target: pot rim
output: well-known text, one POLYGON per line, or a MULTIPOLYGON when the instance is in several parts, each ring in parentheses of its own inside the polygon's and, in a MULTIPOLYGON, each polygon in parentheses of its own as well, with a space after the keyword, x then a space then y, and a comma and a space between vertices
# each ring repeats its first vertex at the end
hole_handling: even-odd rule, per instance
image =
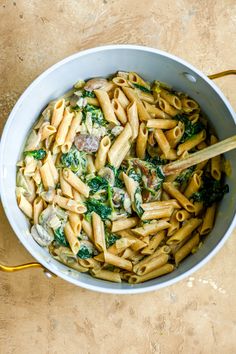
MULTIPOLYGON (((155 285, 144 285, 148 283, 143 283, 143 288, 136 288, 131 284, 129 289, 119 289, 105 288, 94 285, 87 284, 79 279, 76 279, 55 268, 41 256, 37 252, 21 235, 16 224, 7 201, 7 195, 4 191, 3 183, 0 183, 0 193, 3 206, 7 218, 17 237, 23 245, 35 259, 39 261, 43 266, 61 278, 73 284, 92 291, 114 294, 135 294, 148 292, 160 289, 178 282, 189 276, 203 266, 218 252, 230 235, 236 224, 236 216, 235 214, 232 220, 230 226, 220 241, 209 253, 206 257, 189 270, 171 279, 155 285)), ((206 75, 184 60, 176 56, 161 50, 146 46, 123 44, 111 45, 99 46, 77 52, 63 59, 51 66, 39 75, 25 90, 21 95, 12 109, 3 130, 0 147, 0 179, 3 180, 4 174, 4 170, 1 162, 3 153, 3 148, 5 144, 8 132, 12 124, 18 109, 24 101, 25 97, 51 72, 69 62, 88 54, 119 49, 130 50, 134 50, 148 52, 160 55, 173 60, 182 64, 187 68, 191 70, 207 82, 210 87, 214 90, 227 107, 235 123, 236 123, 236 115, 231 105, 219 88, 206 75)))

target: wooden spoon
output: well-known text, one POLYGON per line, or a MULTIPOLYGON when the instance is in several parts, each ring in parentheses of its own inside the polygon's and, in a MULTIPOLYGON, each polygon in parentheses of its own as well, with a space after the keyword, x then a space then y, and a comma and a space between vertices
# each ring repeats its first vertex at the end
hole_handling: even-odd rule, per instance
POLYGON ((161 167, 162 171, 165 176, 178 173, 182 170, 214 157, 236 148, 236 135, 222 141, 208 147, 197 152, 192 154, 186 158, 172 162, 166 165, 161 167))

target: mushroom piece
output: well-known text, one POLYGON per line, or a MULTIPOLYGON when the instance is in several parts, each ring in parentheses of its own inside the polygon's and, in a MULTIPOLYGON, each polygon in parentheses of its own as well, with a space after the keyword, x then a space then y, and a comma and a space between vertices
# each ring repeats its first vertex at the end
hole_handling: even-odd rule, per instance
POLYGON ((113 170, 108 167, 103 167, 98 173, 98 175, 106 179, 111 186, 114 186, 115 180, 115 175, 113 171, 113 170))
POLYGON ((97 89, 103 89, 107 86, 108 82, 106 79, 102 78, 94 78, 89 80, 88 80, 85 85, 84 88, 86 91, 90 91, 90 92, 97 89))
POLYGON ((89 153, 98 151, 100 139, 94 135, 86 134, 80 134, 80 133, 76 135, 74 142, 74 144, 79 151, 84 151, 89 153))
POLYGON ((41 225, 37 224, 35 225, 33 225, 31 229, 31 234, 35 241, 41 246, 45 247, 49 245, 53 240, 54 238, 53 234, 49 234, 41 225))

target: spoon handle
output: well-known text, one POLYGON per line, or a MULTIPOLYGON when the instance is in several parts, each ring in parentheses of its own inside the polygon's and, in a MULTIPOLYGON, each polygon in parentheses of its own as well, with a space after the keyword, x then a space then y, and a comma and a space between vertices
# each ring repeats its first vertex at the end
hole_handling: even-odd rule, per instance
POLYGON ((182 170, 197 164, 201 162, 212 158, 228 151, 232 150, 236 148, 236 135, 233 136, 215 144, 208 147, 190 155, 187 158, 175 161, 168 164, 162 167, 162 170, 165 176, 169 175, 174 174, 182 170))

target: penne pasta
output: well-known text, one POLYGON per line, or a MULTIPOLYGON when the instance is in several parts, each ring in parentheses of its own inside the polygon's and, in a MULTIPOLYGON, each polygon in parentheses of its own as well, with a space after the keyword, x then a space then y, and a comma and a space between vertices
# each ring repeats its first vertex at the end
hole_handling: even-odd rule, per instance
POLYGON ((162 220, 148 224, 145 224, 141 227, 136 228, 132 229, 132 231, 135 235, 143 237, 151 235, 153 235, 159 231, 163 230, 168 228, 170 224, 166 221, 165 220, 162 220))
POLYGON ((187 220, 183 226, 167 240, 167 243, 168 245, 174 243, 179 243, 188 237, 202 222, 202 219, 192 218, 191 219, 187 220))
POLYGON ((164 129, 170 129, 176 127, 177 123, 177 121, 170 119, 151 119, 147 121, 147 128, 164 129))
POLYGON ((64 114, 60 124, 57 131, 55 138, 55 141, 58 147, 64 144, 68 132, 72 121, 73 116, 74 118, 74 113, 69 111, 69 109, 67 108, 65 108, 64 114))
POLYGON ((178 265, 185 257, 189 255, 194 248, 198 246, 200 240, 199 239, 199 234, 197 234, 194 236, 187 242, 176 252, 174 257, 176 265, 178 265))
POLYGON ((119 124, 118 120, 117 120, 111 103, 107 92, 100 89, 96 89, 98 90, 94 90, 94 92, 98 100, 104 114, 105 119, 110 123, 112 123, 116 125, 120 125, 119 124))
POLYGON ((73 253, 74 254, 76 255, 78 252, 80 248, 80 244, 79 241, 75 235, 69 222, 67 222, 64 228, 65 235, 68 242, 73 253))
POLYGON ((200 231, 200 235, 205 235, 209 233, 212 229, 213 227, 216 210, 216 203, 214 203, 209 207, 208 207, 205 214, 203 218, 203 222, 200 231))
POLYGON ((87 210, 87 208, 83 205, 82 204, 71 199, 67 198, 57 195, 54 196, 53 202, 60 206, 61 208, 74 212, 78 214, 82 214, 86 212, 87 210))
POLYGON ((100 143, 99 147, 95 161, 95 164, 94 164, 97 171, 98 171, 105 166, 109 149, 110 149, 111 143, 110 139, 108 136, 104 136, 106 137, 103 137, 100 143))
POLYGON ((92 223, 93 231, 94 243, 96 247, 99 251, 104 252, 106 251, 105 234, 103 221, 102 220, 100 216, 94 212, 92 214, 92 223))
POLYGON ((154 132, 154 136, 156 140, 164 155, 167 156, 168 152, 169 153, 171 148, 168 141, 165 136, 162 130, 160 129, 155 129, 154 132))
POLYGON ((171 264, 168 263, 159 268, 154 270, 153 271, 141 276, 136 275, 132 275, 128 278, 128 282, 131 284, 136 284, 144 282, 148 280, 153 279, 158 277, 169 273, 173 271, 174 270, 174 266, 171 264))
POLYGON ((164 182, 163 185, 163 189, 170 195, 178 201, 180 205, 184 207, 188 212, 194 212, 194 207, 192 203, 170 182, 164 182))
POLYGON ((62 120, 65 106, 65 101, 66 100, 62 99, 56 102, 53 109, 53 112, 51 120, 51 125, 55 127, 57 129, 62 120))
POLYGON ((139 218, 137 217, 129 217, 131 218, 119 219, 117 220, 112 222, 112 225, 111 232, 115 232, 127 229, 129 229, 137 225, 139 221, 139 218))
POLYGON ((114 98, 112 101, 112 103, 113 109, 115 113, 117 118, 120 122, 123 126, 124 125, 127 123, 127 116, 124 108, 118 99, 114 98))
POLYGON ((136 146, 136 154, 140 159, 144 159, 146 152, 147 143, 148 137, 148 131, 146 127, 145 123, 141 123, 139 127, 139 129, 136 146))
POLYGON ((75 189, 80 193, 86 197, 90 196, 89 195, 89 187, 77 176, 69 169, 68 168, 64 168, 63 171, 63 178, 75 189))
POLYGON ((130 125, 132 132, 132 140, 135 140, 137 137, 139 133, 139 120, 138 116, 137 105, 135 101, 131 103, 130 103, 128 107, 127 108, 127 113, 128 121, 130 125))
POLYGON ((70 149, 71 147, 77 132, 82 119, 82 113, 80 112, 78 112, 74 117, 71 122, 68 132, 66 136, 65 141, 61 147, 61 149, 63 153, 67 153, 70 149))

